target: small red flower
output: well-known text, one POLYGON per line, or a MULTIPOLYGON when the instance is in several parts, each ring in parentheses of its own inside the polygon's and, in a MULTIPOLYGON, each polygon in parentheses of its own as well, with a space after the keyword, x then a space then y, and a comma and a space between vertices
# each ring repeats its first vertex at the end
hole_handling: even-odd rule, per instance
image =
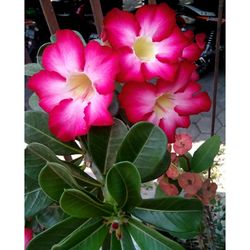
POLYGON ((169 178, 174 180, 178 178, 179 174, 178 168, 173 164, 171 164, 168 169, 166 173, 166 174, 169 178))
POLYGON ((192 139, 191 135, 187 134, 176 134, 175 137, 175 142, 173 146, 174 149, 177 154, 182 155, 183 155, 189 151, 192 147, 192 139))
POLYGON ((25 233, 24 231, 25 235, 25 249, 26 249, 29 243, 33 237, 33 231, 29 228, 25 228, 25 233))
POLYGON ((202 186, 202 179, 200 175, 196 173, 195 173, 186 172, 179 176, 178 181, 179 184, 181 188, 183 188, 186 194, 193 195, 195 195, 202 186))
POLYGON ((198 198, 202 201, 204 205, 209 205, 210 201, 215 198, 217 188, 217 184, 210 181, 210 179, 207 179, 203 184, 197 195, 198 198))
POLYGON ((179 193, 179 191, 177 187, 173 184, 168 183, 168 178, 164 175, 158 178, 159 184, 159 185, 161 189, 166 195, 171 196, 177 196, 179 193))

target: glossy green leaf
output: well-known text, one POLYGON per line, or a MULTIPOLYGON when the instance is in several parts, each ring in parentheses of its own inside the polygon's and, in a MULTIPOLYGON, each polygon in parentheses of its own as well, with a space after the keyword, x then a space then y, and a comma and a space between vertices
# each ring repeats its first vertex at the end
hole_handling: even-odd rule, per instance
POLYGON ((112 232, 111 237, 110 244, 110 246, 109 250, 122 250, 121 241, 116 238, 115 232, 112 232))
POLYGON ((220 146, 220 138, 218 135, 214 135, 207 140, 194 152, 193 157, 191 163, 191 171, 199 173, 206 170, 212 166, 214 161, 215 156, 218 154, 220 146))
POLYGON ((77 228, 82 224, 84 223, 85 219, 81 219, 77 218, 69 217, 53 226, 47 230, 35 236, 29 244, 27 250, 51 250, 52 246, 60 241, 66 237, 73 231, 77 228))
POLYGON ((179 244, 170 239, 165 237, 161 234, 155 230, 149 227, 134 219, 130 219, 128 223, 126 226, 129 232, 132 236, 133 238, 141 249, 147 249, 168 250, 184 250, 184 248, 179 244))
POLYGON ((36 218, 40 225, 41 225, 47 229, 53 226, 67 217, 65 214, 58 205, 54 204, 52 204, 52 205, 39 212, 36 216, 36 218))
POLYGON ((40 173, 39 178, 39 183, 42 188, 47 195, 53 199, 57 201, 59 200, 62 193, 65 188, 74 187, 72 188, 84 189, 77 182, 73 177, 68 169, 63 165, 58 163, 48 162, 46 166, 47 167, 44 167, 40 173))
POLYGON ((25 217, 30 217, 36 214, 45 208, 53 202, 43 191, 40 187, 37 187, 32 190, 27 191, 25 194, 25 217))
MULTIPOLYGON (((76 182, 82 186, 91 186, 89 185, 97 186, 101 186, 101 183, 100 183, 91 177, 82 170, 77 166, 69 162, 66 162, 61 160, 56 156, 54 152, 44 145, 39 143, 32 143, 27 146, 28 151, 32 152, 33 154, 39 158, 44 161, 44 165, 51 162, 58 163, 63 166, 60 168, 66 168, 67 174, 73 177, 76 181, 76 182)), ((35 168, 31 164, 30 168, 35 168)))
POLYGON ((72 216, 80 218, 87 218, 94 217, 103 216, 111 214, 112 211, 111 207, 106 204, 99 202, 92 197, 85 193, 75 189, 69 189, 65 190, 60 199, 60 205, 64 212, 72 216))
POLYGON ((46 165, 46 161, 45 161, 39 157, 35 155, 26 148, 25 151, 25 174, 31 178, 37 181, 38 176, 42 168, 46 165))
POLYGON ((95 250, 99 250, 103 243, 106 236, 108 232, 108 227, 103 223, 103 219, 99 218, 92 218, 88 220, 69 235, 64 239, 63 240, 52 247, 52 250, 69 250, 67 249, 76 250, 88 249, 95 250))
POLYGON ((141 176, 142 182, 146 182, 158 177, 164 172, 165 172, 168 166, 161 164, 165 156, 166 158, 167 140, 165 133, 158 127, 148 122, 139 122, 132 127, 129 131, 126 137, 125 137, 117 154, 116 162, 125 161, 129 161, 133 163, 137 168, 141 176))
POLYGON ((180 155, 178 159, 178 166, 181 168, 185 171, 190 171, 190 166, 189 168, 188 162, 188 160, 191 167, 191 165, 192 155, 190 153, 186 153, 185 156, 185 157, 180 155))
POLYGON ((37 95, 35 94, 37 93, 33 93, 30 97, 28 101, 30 108, 35 111, 40 111, 45 112, 39 105, 39 99, 37 95))
POLYGON ((201 232, 202 226, 202 220, 203 208, 202 204, 199 200, 195 199, 187 199, 180 197, 166 197, 164 198, 143 200, 140 206, 136 208, 132 211, 133 215, 134 215, 142 220, 155 226, 159 229, 164 230, 175 236, 182 238, 190 238, 195 236, 201 232))
POLYGON ((117 152, 120 146, 123 139, 127 133, 127 127, 122 121, 118 119, 114 119, 114 123, 113 126, 105 127, 92 127, 88 135, 88 145, 89 151, 95 163, 98 167, 102 173, 106 173, 107 170, 112 167, 115 162, 117 152))
POLYGON ((75 142, 69 142, 67 143, 63 142, 58 139, 53 135, 51 133, 48 128, 48 116, 46 113, 37 111, 26 111, 25 114, 25 142, 29 144, 29 143, 36 142, 46 145, 48 147, 57 154, 59 155, 76 154, 81 154, 81 150, 80 149, 75 142))
POLYGON ((121 225, 122 239, 121 237, 120 243, 121 241, 122 250, 137 250, 132 240, 131 235, 130 235, 126 226, 127 225, 121 225))
POLYGON ((132 163, 128 162, 119 162, 112 167, 107 174, 106 181, 107 190, 116 202, 119 208, 123 208, 124 211, 129 210, 134 207, 138 205, 141 201, 140 190, 141 182, 140 175, 136 167, 132 163))
POLYGON ((43 69, 41 65, 37 63, 28 63, 30 64, 26 64, 25 67, 25 75, 27 76, 31 76, 36 73, 43 69))

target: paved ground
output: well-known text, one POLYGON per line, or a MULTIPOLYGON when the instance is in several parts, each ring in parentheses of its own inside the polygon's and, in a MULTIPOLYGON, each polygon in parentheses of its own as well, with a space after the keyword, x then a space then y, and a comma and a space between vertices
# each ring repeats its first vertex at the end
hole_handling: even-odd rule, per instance
MULTIPOLYGON (((212 111, 212 107, 209 112, 204 112, 198 115, 191 116, 191 126, 187 129, 179 128, 176 132, 186 132, 191 134, 194 142, 200 142, 205 140, 209 138, 211 129, 212 111)), ((217 100, 216 110, 215 129, 215 133, 221 137, 221 142, 225 145, 225 71, 221 70, 218 81, 217 100)), ((213 95, 213 71, 204 76, 198 81, 202 86, 202 91, 207 91, 212 101, 213 95)))

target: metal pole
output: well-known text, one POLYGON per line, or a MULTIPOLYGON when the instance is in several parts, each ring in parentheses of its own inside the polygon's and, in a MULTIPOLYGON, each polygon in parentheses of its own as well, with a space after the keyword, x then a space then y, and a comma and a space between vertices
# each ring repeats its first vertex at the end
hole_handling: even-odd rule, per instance
POLYGON ((59 27, 53 7, 50 0, 39 0, 41 5, 42 10, 46 20, 49 30, 51 35, 55 34, 56 31, 59 30, 59 27))
POLYGON ((91 7, 94 18, 96 29, 98 34, 100 34, 102 29, 103 19, 103 15, 101 5, 99 0, 90 0, 91 7))
MULTIPOLYGON (((211 130, 211 136, 213 136, 215 131, 215 119, 216 113, 217 95, 218 82, 219 68, 219 57, 220 59, 219 50, 220 46, 221 28, 222 20, 223 8, 224 0, 219 0, 218 15, 217 29, 216 38, 215 58, 214 76, 213 79, 213 100, 212 111, 211 130)), ((211 174, 211 169, 209 169, 208 175, 209 179, 211 174)))
POLYGON ((148 0, 148 4, 156 4, 156 0, 148 0))

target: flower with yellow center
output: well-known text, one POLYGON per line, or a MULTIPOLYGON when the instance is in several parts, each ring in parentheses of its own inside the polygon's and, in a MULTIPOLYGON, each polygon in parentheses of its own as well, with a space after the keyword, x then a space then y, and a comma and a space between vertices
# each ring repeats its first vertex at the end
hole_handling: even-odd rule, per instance
POLYGON ((28 85, 38 96, 40 100, 39 104, 49 115, 49 128, 60 140, 65 141, 74 140, 76 136, 87 134, 91 126, 108 126, 113 124, 113 119, 111 114, 108 109, 112 101, 114 87, 114 82, 118 69, 116 55, 111 48, 101 45, 95 41, 91 41, 85 48, 77 34, 70 30, 59 30, 56 34, 56 42, 46 47, 42 56, 42 62, 44 69, 32 76, 29 80, 28 85))

